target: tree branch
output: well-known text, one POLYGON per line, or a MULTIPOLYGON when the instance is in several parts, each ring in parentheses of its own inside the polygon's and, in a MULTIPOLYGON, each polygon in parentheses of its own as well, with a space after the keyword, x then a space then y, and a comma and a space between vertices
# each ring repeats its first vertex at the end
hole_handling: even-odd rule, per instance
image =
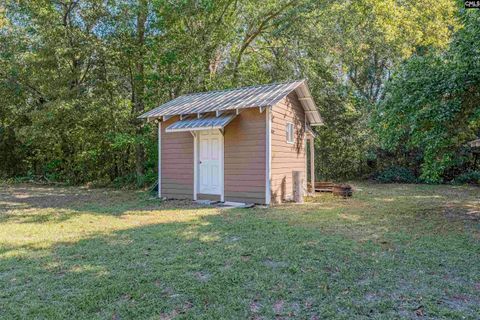
POLYGON ((234 63, 233 78, 233 82, 237 82, 236 81, 238 74, 238 69, 241 62, 242 57, 245 51, 256 38, 264 31, 269 27, 269 22, 277 17, 284 11, 295 3, 295 1, 289 1, 277 10, 273 12, 273 10, 266 14, 265 19, 262 20, 257 28, 253 29, 249 28, 251 30, 246 33, 243 41, 234 63))

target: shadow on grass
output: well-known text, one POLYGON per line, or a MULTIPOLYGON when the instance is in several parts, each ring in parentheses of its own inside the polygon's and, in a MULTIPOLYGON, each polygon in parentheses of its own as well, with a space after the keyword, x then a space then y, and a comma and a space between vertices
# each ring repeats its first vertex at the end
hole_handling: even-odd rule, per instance
POLYGON ((413 317, 420 306, 425 314, 435 317, 448 317, 473 316, 480 311, 474 284, 480 282, 478 260, 480 253, 468 239, 458 238, 454 244, 439 237, 416 239, 403 245, 392 235, 393 246, 386 249, 372 242, 358 243, 340 233, 327 235, 316 229, 292 226, 269 215, 267 209, 239 210, 235 209, 201 217, 197 220, 149 225, 96 236, 73 243, 59 243, 45 250, 26 246, 9 248, 9 254, 0 258, 0 270, 3 278, 0 284, 0 315, 4 318, 70 318, 83 319, 100 318, 117 319, 150 318, 171 319, 176 317, 191 318, 292 318, 413 317))
POLYGON ((0 186, 0 222, 14 221, 24 223, 42 223, 50 221, 63 222, 81 213, 86 212, 92 214, 119 216, 132 211, 137 211, 136 214, 147 213, 160 210, 165 211, 198 208, 203 207, 188 201, 170 201, 162 202, 144 191, 133 191, 77 188, 73 187, 53 187, 29 185, 21 186, 16 185, 12 187, 6 186, 0 186))
MULTIPOLYGON (((455 231, 449 228, 441 210, 434 211, 449 195, 458 193, 422 187, 427 193, 415 187, 397 195, 405 186, 373 189, 370 185, 367 190, 346 201, 331 198, 314 199, 304 206, 288 205, 272 209, 228 210, 199 216, 192 220, 151 224, 106 233, 88 234, 88 238, 73 242, 56 242, 50 247, 0 245, 0 318, 65 318, 86 319, 97 318, 120 319, 145 318, 236 318, 338 318, 381 317, 385 318, 416 317, 419 308, 424 315, 441 318, 473 318, 480 313, 478 294, 480 290, 480 252, 478 244, 460 228, 455 231), (373 196, 396 201, 372 201, 373 196), (381 235, 380 241, 371 240, 372 233, 381 235)), ((180 216, 189 214, 196 208, 189 202, 161 202, 149 199, 148 195, 134 191, 90 190, 75 188, 22 187, 0 188, 0 222, 34 223, 33 228, 40 228, 44 222, 62 222, 82 213, 110 216, 139 215, 167 211, 180 216)))

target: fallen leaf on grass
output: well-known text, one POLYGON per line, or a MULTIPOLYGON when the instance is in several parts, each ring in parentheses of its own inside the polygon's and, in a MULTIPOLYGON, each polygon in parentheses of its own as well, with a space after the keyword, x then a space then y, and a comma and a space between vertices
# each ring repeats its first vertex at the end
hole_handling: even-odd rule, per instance
POLYGON ((212 276, 211 274, 207 272, 199 271, 194 273, 195 278, 201 282, 208 282, 212 276))
POLYGON ((128 301, 132 299, 132 296, 129 294, 125 294, 123 295, 122 296, 122 300, 128 301))
POLYGON ((419 306, 415 311, 415 314, 419 317, 423 317, 424 315, 424 308, 423 306, 419 306))
POLYGON ((173 310, 172 312, 168 313, 164 313, 160 314, 160 320, 170 320, 176 317, 178 314, 177 310, 173 310))
POLYGON ((241 260, 244 261, 249 261, 251 257, 249 256, 251 255, 241 255, 241 260))

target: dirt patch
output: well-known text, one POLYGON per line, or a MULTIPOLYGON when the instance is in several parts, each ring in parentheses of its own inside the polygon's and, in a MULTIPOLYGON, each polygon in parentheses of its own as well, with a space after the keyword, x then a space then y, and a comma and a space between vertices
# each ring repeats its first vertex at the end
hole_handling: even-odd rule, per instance
POLYGON ((284 306, 284 302, 283 300, 280 300, 276 301, 273 305, 273 311, 278 315, 282 313, 284 306))
POLYGON ((43 208, 47 208, 58 207, 63 208, 78 203, 97 200, 102 198, 102 192, 87 189, 78 187, 77 188, 69 187, 54 187, 30 185, 19 185, 12 187, 4 186, 0 188, 0 201, 20 205, 24 205, 28 207, 43 208))
POLYGON ((267 259, 263 261, 263 264, 268 267, 270 267, 274 269, 283 268, 288 267, 289 264, 286 262, 280 261, 276 261, 269 259, 267 259))
POLYGON ((189 310, 193 308, 193 303, 189 301, 186 301, 182 306, 174 309, 172 311, 160 314, 160 319, 163 320, 170 320, 178 317, 179 316, 186 314, 189 310))
POLYGON ((17 212, 21 210, 23 222, 36 222, 40 223, 52 220, 67 220, 72 214, 83 212, 112 215, 122 215, 129 211, 141 210, 143 212, 176 209, 174 210, 200 208, 203 207, 186 200, 173 200, 159 201, 156 197, 151 197, 143 191, 128 190, 96 189, 89 189, 85 187, 55 187, 49 186, 27 185, 21 185, 12 186, 6 185, 0 185, 0 221, 14 220, 18 220, 17 212), (36 213, 40 209, 52 209, 56 215, 48 215, 40 216, 36 213), (35 215, 29 216, 29 210, 35 212, 35 215))
POLYGON ((463 207, 448 205, 450 206, 445 207, 444 212, 445 217, 450 220, 464 220, 471 221, 480 222, 480 207, 477 211, 477 208, 473 207, 463 207))
POLYGON ((454 310, 458 312, 473 312, 476 306, 480 305, 480 299, 476 297, 469 296, 464 294, 456 294, 458 295, 446 296, 444 297, 438 302, 445 305, 450 309, 454 310))
POLYGON ((207 282, 211 279, 212 275, 209 273, 204 271, 200 271, 198 272, 194 272, 193 274, 196 279, 201 282, 207 282))

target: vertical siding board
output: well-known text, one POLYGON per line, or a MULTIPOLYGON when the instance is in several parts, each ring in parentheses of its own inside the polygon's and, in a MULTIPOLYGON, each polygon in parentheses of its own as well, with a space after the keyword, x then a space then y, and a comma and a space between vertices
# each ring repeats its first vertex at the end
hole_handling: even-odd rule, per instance
POLYGON ((157 171, 158 179, 157 184, 158 182, 157 194, 158 198, 162 198, 162 164, 161 166, 162 160, 162 152, 161 154, 162 148, 162 123, 160 120, 158 123, 158 130, 157 128, 158 136, 158 166, 157 171))
POLYGON ((276 203, 292 199, 293 195, 293 184, 292 177, 293 171, 302 171, 305 178, 306 176, 305 128, 305 113, 295 92, 291 92, 288 96, 272 107, 272 128, 271 132, 272 140, 272 165, 271 192, 272 202, 276 203), (294 124, 294 144, 287 143, 286 136, 286 124, 289 122, 294 124))
POLYGON ((266 123, 265 112, 260 113, 257 107, 245 110, 238 115, 230 124, 225 127, 224 136, 224 178, 225 184, 224 188, 225 196, 225 201, 229 201, 251 203, 265 203, 265 175, 266 169, 265 165, 266 145, 266 123), (241 176, 241 182, 236 183, 239 176, 241 176))
POLYGON ((194 169, 193 136, 188 132, 165 133, 165 129, 174 122, 179 120, 179 117, 174 117, 164 122, 161 127, 162 142, 161 145, 161 171, 162 175, 161 184, 162 196, 167 198, 184 199, 193 199, 193 173, 194 169))

